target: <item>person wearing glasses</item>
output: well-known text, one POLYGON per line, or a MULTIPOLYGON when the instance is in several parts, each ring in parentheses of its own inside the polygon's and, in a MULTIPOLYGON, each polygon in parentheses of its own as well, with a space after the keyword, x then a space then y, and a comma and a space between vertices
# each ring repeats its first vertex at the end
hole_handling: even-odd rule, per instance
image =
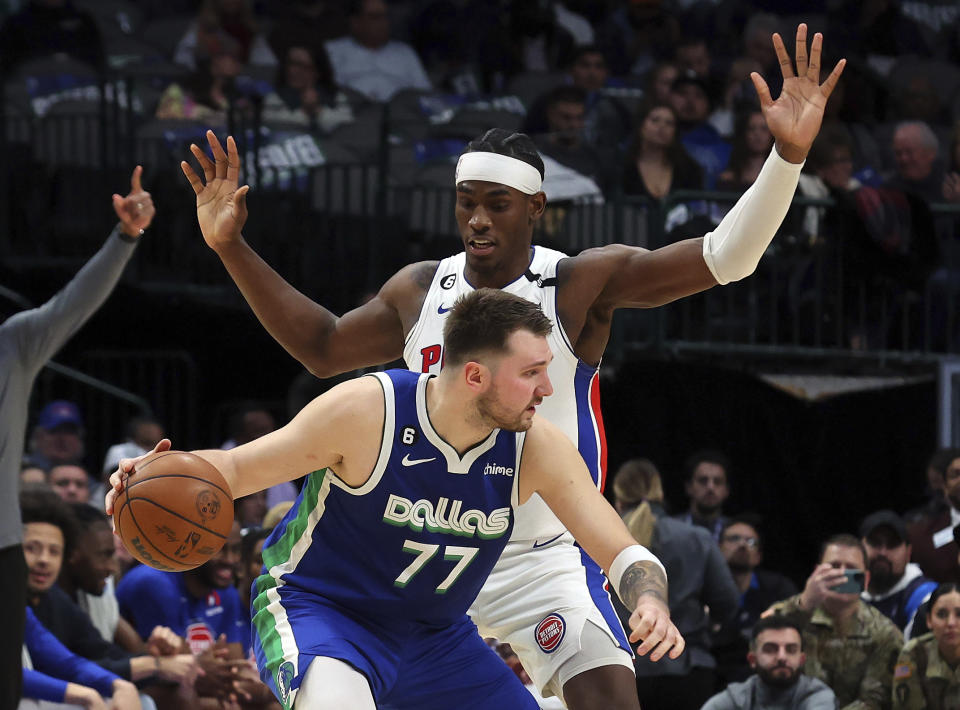
POLYGON ((759 568, 763 561, 763 551, 757 516, 745 514, 728 520, 720 532, 719 547, 740 593, 739 606, 736 616, 713 634, 713 652, 718 664, 718 672, 728 683, 745 681, 752 673, 747 657, 754 626, 764 611, 773 604, 796 594, 798 589, 788 577, 773 571, 759 568))

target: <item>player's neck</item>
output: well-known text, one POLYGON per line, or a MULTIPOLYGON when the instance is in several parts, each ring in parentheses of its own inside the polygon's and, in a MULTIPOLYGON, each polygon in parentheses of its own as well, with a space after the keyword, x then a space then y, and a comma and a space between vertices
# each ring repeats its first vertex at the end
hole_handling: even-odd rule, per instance
POLYGON ((183 572, 185 586, 189 594, 196 599, 203 599, 210 595, 213 589, 199 578, 196 574, 191 573, 192 571, 183 572))
POLYGON ((469 284, 475 288, 490 288, 501 289, 520 278, 528 269, 533 256, 533 247, 529 245, 524 249, 520 250, 515 256, 511 255, 494 264, 484 264, 472 263, 468 254, 464 270, 465 277, 469 284))
POLYGON ((492 428, 471 416, 468 408, 472 405, 465 393, 457 390, 453 383, 441 380, 443 375, 430 380, 427 385, 426 398, 426 406, 428 415, 435 432, 461 455, 490 435, 492 428))

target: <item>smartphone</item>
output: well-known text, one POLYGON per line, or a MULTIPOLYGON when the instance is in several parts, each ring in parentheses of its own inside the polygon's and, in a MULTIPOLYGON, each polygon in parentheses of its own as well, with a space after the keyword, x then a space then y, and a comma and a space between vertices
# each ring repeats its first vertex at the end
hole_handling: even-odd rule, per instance
POLYGON ((832 587, 831 590, 838 593, 861 593, 864 589, 864 571, 855 569, 844 569, 843 571, 848 580, 832 587))

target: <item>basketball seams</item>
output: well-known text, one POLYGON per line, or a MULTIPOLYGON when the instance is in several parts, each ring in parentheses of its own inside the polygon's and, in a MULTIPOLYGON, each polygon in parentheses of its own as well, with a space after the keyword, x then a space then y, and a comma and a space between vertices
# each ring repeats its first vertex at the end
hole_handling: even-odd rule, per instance
MULTIPOLYGON (((133 511, 133 507, 129 505, 129 501, 125 501, 118 513, 118 522, 122 517, 123 508, 128 508, 128 513, 133 524, 136 528, 143 540, 151 546, 160 556, 165 558, 180 567, 184 567, 183 561, 174 559, 165 553, 155 545, 140 525, 136 518, 133 511)), ((173 572, 180 571, 186 571, 174 569, 173 572)), ((171 570, 162 570, 166 572, 171 570)))
POLYGON ((225 541, 227 536, 210 529, 183 515, 166 507, 147 497, 138 497, 130 499, 128 495, 128 505, 131 505, 132 512, 132 501, 140 500, 151 504, 167 513, 184 521, 224 541, 225 541))
POLYGON ((196 480, 208 484, 223 493, 228 499, 232 501, 232 497, 230 493, 220 486, 201 476, 180 473, 168 474, 158 474, 154 475, 149 478, 136 480, 124 487, 127 491, 131 488, 141 483, 146 483, 150 481, 157 480, 164 478, 182 478, 196 480))

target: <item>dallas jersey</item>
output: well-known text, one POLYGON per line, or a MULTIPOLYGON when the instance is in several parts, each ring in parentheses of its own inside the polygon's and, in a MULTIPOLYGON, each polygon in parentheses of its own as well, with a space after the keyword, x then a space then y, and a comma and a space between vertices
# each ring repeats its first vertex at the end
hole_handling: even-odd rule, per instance
POLYGON ((328 470, 312 473, 293 509, 267 539, 263 552, 265 573, 255 582, 254 625, 259 628, 270 592, 295 590, 320 597, 362 615, 440 625, 462 618, 508 541, 513 521, 514 482, 525 434, 496 430, 462 456, 435 432, 426 410, 426 385, 431 376, 396 370, 374 374, 384 390, 385 418, 379 455, 373 472, 363 485, 352 489, 328 470))
MULTIPOLYGON (((588 365, 577 358, 557 316, 556 305, 556 273, 558 261, 568 257, 561 252, 534 245, 530 265, 523 275, 501 289, 539 305, 554 326, 547 340, 554 356, 547 371, 555 392, 543 400, 537 411, 561 429, 577 446, 598 488, 603 489, 606 460, 606 449, 600 412, 598 368, 588 365)), ((406 338, 403 355, 408 368, 412 371, 438 373, 443 361, 443 328, 446 314, 459 297, 474 290, 464 276, 465 252, 441 260, 427 293, 418 319, 406 338)), ((511 542, 542 542, 563 534, 567 531, 539 495, 535 494, 517 510, 511 542)))

